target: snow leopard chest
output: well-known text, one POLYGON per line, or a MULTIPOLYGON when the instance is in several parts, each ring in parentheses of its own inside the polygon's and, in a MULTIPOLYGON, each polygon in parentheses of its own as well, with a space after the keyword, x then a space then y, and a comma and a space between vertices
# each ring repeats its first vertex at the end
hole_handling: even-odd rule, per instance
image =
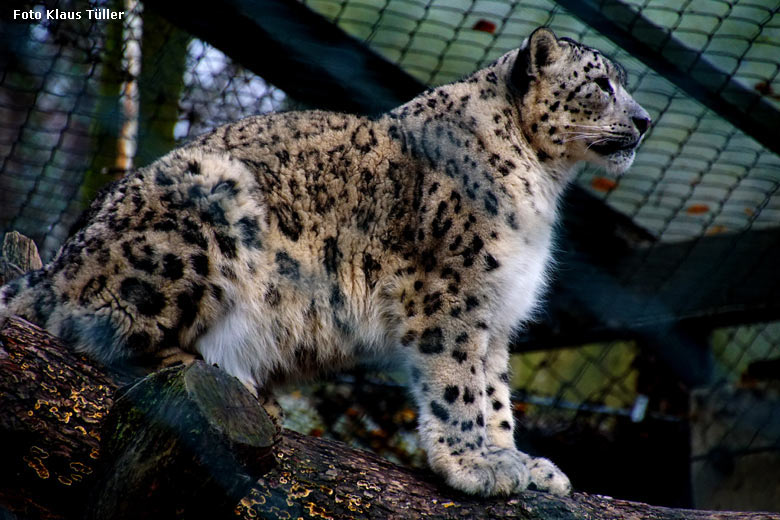
POLYGON ((497 287, 495 321, 497 329, 506 332, 520 327, 533 317, 540 304, 549 279, 549 273, 552 262, 552 251, 553 229, 551 224, 536 222, 529 229, 506 237, 496 248, 502 267, 496 275, 495 287, 497 287))

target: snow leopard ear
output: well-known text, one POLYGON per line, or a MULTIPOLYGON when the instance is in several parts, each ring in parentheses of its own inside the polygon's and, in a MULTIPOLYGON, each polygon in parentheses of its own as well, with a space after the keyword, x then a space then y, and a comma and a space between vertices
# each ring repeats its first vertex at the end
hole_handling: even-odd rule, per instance
POLYGON ((535 75, 544 67, 556 61, 562 52, 556 36, 553 31, 544 27, 540 27, 533 32, 530 36, 527 44, 529 61, 528 66, 528 74, 535 75))
POLYGON ((527 91, 532 78, 538 77, 542 68, 552 63, 560 57, 562 50, 554 33, 545 27, 535 29, 519 50, 510 78, 511 86, 521 100, 527 91))

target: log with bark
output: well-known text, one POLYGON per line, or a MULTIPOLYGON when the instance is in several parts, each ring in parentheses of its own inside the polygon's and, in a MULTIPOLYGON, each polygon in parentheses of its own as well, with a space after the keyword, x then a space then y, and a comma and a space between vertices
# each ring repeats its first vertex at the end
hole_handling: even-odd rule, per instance
POLYGON ((22 518, 189 518, 206 516, 213 518, 387 518, 662 519, 780 519, 779 514, 710 512, 666 508, 578 493, 564 499, 532 490, 510 498, 475 499, 449 489, 433 474, 399 467, 370 453, 350 448, 342 443, 276 429, 252 395, 236 379, 202 362, 158 372, 124 387, 121 376, 78 355, 40 328, 13 316, 0 325, 0 506, 22 518))

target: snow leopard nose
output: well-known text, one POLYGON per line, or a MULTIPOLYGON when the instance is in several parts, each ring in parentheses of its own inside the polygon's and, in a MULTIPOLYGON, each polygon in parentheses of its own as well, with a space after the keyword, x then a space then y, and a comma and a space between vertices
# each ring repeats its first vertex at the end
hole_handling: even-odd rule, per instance
POLYGON ((634 125, 638 132, 640 137, 644 135, 648 129, 652 121, 647 111, 637 103, 633 101, 629 114, 634 125))
POLYGON ((631 118, 633 122, 641 137, 646 131, 649 127, 651 122, 650 118, 644 116, 635 116, 631 118))

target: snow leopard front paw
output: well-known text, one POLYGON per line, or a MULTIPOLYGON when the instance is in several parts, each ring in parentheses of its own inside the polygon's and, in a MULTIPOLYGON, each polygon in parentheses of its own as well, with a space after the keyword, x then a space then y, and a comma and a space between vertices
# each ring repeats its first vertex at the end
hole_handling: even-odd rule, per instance
POLYGON ((451 461, 457 463, 451 465, 443 472, 449 485, 466 493, 474 495, 490 496, 499 495, 509 495, 525 490, 530 482, 530 473, 526 463, 529 458, 516 449, 496 448, 489 449, 456 457, 451 461))
POLYGON ((530 480, 529 489, 535 489, 548 492, 555 495, 563 496, 570 495, 572 488, 569 478, 554 464, 549 460, 545 458, 529 458, 527 463, 530 474, 530 480))
POLYGON ((564 496, 571 494, 572 488, 568 477, 549 460, 544 458, 533 458, 513 448, 488 448, 487 450, 455 458, 457 464, 443 472, 449 485, 466 493, 485 496, 510 495, 530 489, 548 492, 555 495, 564 496))

